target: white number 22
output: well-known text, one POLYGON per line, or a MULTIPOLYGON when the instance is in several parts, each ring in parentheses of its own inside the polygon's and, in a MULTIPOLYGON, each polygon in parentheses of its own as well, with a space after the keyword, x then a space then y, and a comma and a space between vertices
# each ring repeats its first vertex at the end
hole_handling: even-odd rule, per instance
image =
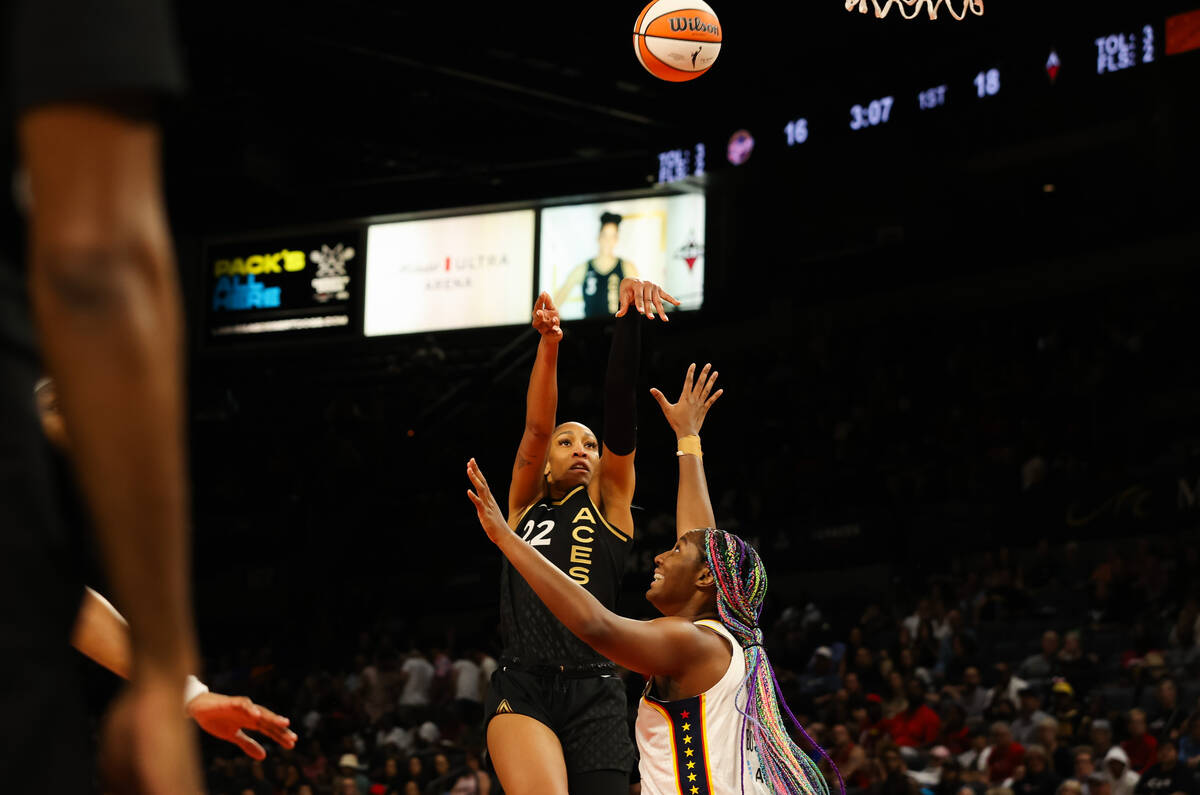
POLYGON ((553 520, 548 520, 540 522, 535 526, 542 531, 535 536, 531 540, 530 536, 535 528, 534 520, 530 520, 526 525, 524 534, 522 540, 534 547, 551 544, 551 540, 548 536, 555 524, 553 520))

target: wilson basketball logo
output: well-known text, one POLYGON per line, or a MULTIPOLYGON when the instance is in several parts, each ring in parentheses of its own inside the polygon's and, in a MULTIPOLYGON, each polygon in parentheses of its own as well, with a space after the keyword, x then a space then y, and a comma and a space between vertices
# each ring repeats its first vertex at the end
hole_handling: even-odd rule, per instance
POLYGON ((680 82, 694 79, 705 73, 714 63, 720 52, 722 40, 721 26, 713 10, 702 0, 655 0, 643 9, 635 24, 633 39, 635 54, 644 68, 658 78, 669 81, 680 82))

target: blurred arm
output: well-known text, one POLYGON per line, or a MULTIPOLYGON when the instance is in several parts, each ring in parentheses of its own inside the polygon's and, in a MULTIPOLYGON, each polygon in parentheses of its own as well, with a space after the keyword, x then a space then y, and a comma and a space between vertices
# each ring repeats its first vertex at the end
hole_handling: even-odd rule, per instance
POLYGON ((160 183, 158 126, 81 102, 41 105, 23 114, 18 125, 21 150, 32 188, 33 210, 30 222, 30 289, 44 357, 57 383, 64 415, 72 430, 74 462, 93 515, 103 557, 116 597, 129 613, 132 673, 159 672, 182 682, 197 656, 188 585, 188 531, 184 460, 180 302, 160 183))

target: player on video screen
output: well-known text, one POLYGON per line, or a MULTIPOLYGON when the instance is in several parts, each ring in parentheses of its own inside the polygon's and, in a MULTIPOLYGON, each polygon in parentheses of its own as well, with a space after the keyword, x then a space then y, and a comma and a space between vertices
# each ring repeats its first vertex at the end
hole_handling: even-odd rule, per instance
POLYGON ((615 252, 619 239, 619 226, 622 220, 621 215, 605 211, 601 216, 601 224, 596 257, 576 266, 556 291, 553 298, 555 306, 563 306, 576 288, 581 288, 584 308, 583 317, 613 316, 618 310, 621 280, 627 277, 638 277, 638 270, 632 262, 616 256, 615 252))

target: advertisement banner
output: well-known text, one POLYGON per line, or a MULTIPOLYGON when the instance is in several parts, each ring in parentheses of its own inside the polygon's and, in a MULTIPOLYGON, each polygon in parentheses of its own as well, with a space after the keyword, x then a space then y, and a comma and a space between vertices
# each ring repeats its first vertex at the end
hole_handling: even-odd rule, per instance
POLYGON ((255 335, 295 332, 341 335, 352 333, 351 314, 352 296, 361 283, 360 264, 363 254, 363 235, 361 229, 349 228, 321 234, 299 234, 228 243, 211 244, 205 247, 204 265, 206 336, 211 341, 255 335))
POLYGON ((364 324, 366 337, 528 323, 533 299, 535 212, 528 210, 378 224, 368 227, 364 324))

